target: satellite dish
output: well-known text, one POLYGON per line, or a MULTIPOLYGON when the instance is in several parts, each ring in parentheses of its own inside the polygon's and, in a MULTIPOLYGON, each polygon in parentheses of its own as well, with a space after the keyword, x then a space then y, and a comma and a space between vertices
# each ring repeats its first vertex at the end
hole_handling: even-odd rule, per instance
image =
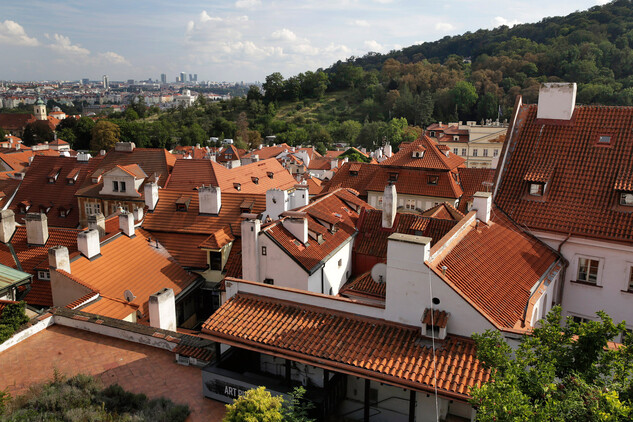
POLYGON ((371 276, 374 281, 381 284, 386 282, 386 279, 387 265, 383 263, 379 263, 374 265, 371 271, 371 276))
POLYGON ((130 290, 125 290, 124 295, 124 299, 125 297, 126 301, 131 302, 136 298, 130 290))
POLYGON ((626 205, 630 205, 633 204, 633 194, 628 193, 630 194, 624 194, 624 201, 626 205))

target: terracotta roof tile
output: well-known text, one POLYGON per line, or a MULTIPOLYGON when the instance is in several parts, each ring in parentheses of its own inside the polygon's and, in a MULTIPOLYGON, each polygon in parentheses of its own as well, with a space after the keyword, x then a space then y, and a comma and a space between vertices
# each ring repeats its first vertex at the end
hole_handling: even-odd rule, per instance
POLYGON ((207 239, 207 235, 203 234, 189 234, 170 232, 162 232, 154 231, 149 235, 153 240, 158 239, 159 243, 166 248, 179 264, 186 268, 192 268, 201 269, 207 267, 207 252, 201 249, 197 246, 207 239))
POLYGON ((440 170, 453 170, 463 165, 465 160, 449 151, 446 151, 447 155, 440 149, 438 144, 427 136, 423 136, 410 144, 404 146, 396 153, 389 158, 380 163, 380 165, 391 166, 397 166, 421 168, 440 170), (412 156, 412 152, 422 146, 425 150, 424 156, 420 158, 412 156))
POLYGON ((374 299, 384 300, 386 296, 386 282, 381 283, 374 281, 369 271, 349 280, 340 290, 339 294, 343 296, 357 296, 366 297, 374 299))
POLYGON ((448 322, 449 314, 445 311, 441 311, 437 309, 433 310, 429 308, 426 308, 423 316, 422 323, 428 325, 426 326, 431 326, 441 328, 445 328, 448 322))
POLYGON ((261 149, 257 149, 249 152, 250 153, 245 154, 243 158, 251 158, 255 155, 258 155, 260 160, 263 160, 271 158, 275 158, 286 150, 290 151, 291 147, 283 142, 282 144, 274 146, 262 147, 261 149))
POLYGON ((21 130, 25 128, 27 124, 32 123, 36 121, 34 114, 14 113, 0 113, 0 127, 7 131, 21 130))
POLYGON ((299 356, 305 361, 331 368, 342 368, 356 374, 424 391, 433 392, 436 386, 439 394, 451 394, 466 398, 470 387, 488 380, 489 374, 476 358, 475 343, 470 339, 450 335, 442 341, 435 342, 439 346, 435 349, 437 377, 434 377, 433 352, 429 342, 425 341, 420 332, 420 328, 402 325, 342 312, 335 312, 325 308, 307 306, 275 299, 240 293, 229 300, 203 324, 203 331, 217 341, 227 341, 266 352, 299 356))
POLYGON ((223 228, 214 232, 209 236, 202 242, 200 243, 198 247, 208 249, 219 249, 231 242, 235 240, 235 236, 233 236, 230 226, 227 226, 223 228))
POLYGON ((475 168, 459 168, 459 177, 463 191, 464 192, 461 198, 458 206, 458 210, 463 213, 467 213, 468 202, 472 203, 473 195, 477 192, 492 192, 494 187, 494 178, 495 170, 493 169, 475 168))
POLYGON ((532 229, 618 241, 633 242, 633 213, 631 208, 618 205, 621 192, 615 187, 628 188, 627 174, 633 165, 633 139, 630 134, 633 127, 633 107, 576 106, 572 120, 566 125, 536 120, 537 105, 523 105, 518 109, 517 130, 504 148, 504 154, 509 151, 505 166, 501 171, 501 181, 494 201, 516 221, 532 229), (545 156, 555 167, 543 197, 536 201, 528 195, 528 183, 525 178, 533 165, 545 156), (611 137, 609 145, 598 145, 598 139, 603 134, 611 137))

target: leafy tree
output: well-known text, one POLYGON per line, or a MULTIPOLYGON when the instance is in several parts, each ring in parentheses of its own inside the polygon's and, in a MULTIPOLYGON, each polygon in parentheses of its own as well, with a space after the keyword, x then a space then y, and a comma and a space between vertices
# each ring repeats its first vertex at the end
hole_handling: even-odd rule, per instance
POLYGON ((453 99, 456 109, 460 116, 465 115, 470 115, 471 107, 476 103, 478 96, 475 87, 470 83, 464 80, 458 82, 450 91, 450 93, 453 99))
POLYGON ((71 147, 75 144, 76 140, 76 136, 74 131, 70 128, 66 128, 61 130, 57 130, 57 134, 58 138, 63 140, 69 143, 71 147))
POLYGON ((0 316, 0 343, 2 343, 11 337, 18 328, 29 320, 25 313, 25 302, 19 302, 17 303, 11 303, 6 305, 0 316))
POLYGON ((282 396, 274 397, 263 386, 255 389, 248 390, 231 404, 226 405, 227 411, 222 422, 262 421, 260 422, 280 422, 284 420, 284 416, 282 411, 283 401, 282 396))
POLYGON ((352 144, 354 142, 360 132, 362 128, 362 124, 356 121, 352 120, 346 120, 340 124, 338 128, 334 131, 333 136, 335 142, 352 144))
POLYGON ((263 88, 265 92, 264 97, 267 102, 274 102, 279 101, 282 97, 284 86, 284 79, 280 72, 276 72, 272 74, 267 76, 263 85, 263 88))
POLYGON ((491 379, 480 387, 471 390, 471 402, 476 409, 478 421, 612 421, 629 421, 633 416, 632 402, 633 394, 633 336, 627 333, 625 323, 616 324, 603 312, 597 312, 600 320, 579 324, 568 318, 565 326, 561 326, 561 308, 556 306, 533 332, 522 340, 517 350, 513 350, 504 340, 498 331, 488 331, 483 334, 473 336, 477 342, 479 359, 491 370, 491 379), (614 347, 608 343, 621 335, 625 337, 622 347, 614 347))
POLYGON ((247 101, 261 101, 265 98, 264 97, 259 87, 255 85, 250 85, 246 98, 247 98, 247 101))
POLYGON ((136 101, 132 101, 131 105, 130 103, 130 108, 134 110, 138 116, 139 118, 143 118, 147 115, 148 111, 148 107, 145 101, 144 96, 141 95, 137 97, 136 101))
POLYGON ((105 120, 100 120, 92 129, 92 137, 90 143, 90 149, 93 151, 106 150, 112 149, 119 140, 121 135, 119 126, 112 122, 105 120))
MULTIPOLYGON (((88 117, 82 117, 76 121, 76 125, 73 129, 75 133, 76 137, 76 142, 74 145, 74 149, 89 149, 92 136, 92 130, 95 125, 95 121, 88 117)), ((69 119, 64 119, 63 122, 64 122, 69 119)))
POLYGON ((327 153, 327 149, 324 143, 322 142, 318 142, 315 147, 317 152, 323 156, 325 156, 327 153))

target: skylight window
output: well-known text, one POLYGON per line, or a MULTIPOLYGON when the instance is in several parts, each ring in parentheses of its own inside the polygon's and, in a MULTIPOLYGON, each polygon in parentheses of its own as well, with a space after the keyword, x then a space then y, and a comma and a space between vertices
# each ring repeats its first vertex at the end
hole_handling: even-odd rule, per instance
POLYGON ((628 192, 624 192, 620 194, 620 205, 624 205, 626 206, 633 207, 633 193, 628 192))
POLYGON ((611 143, 611 136, 609 135, 600 135, 597 143, 599 145, 610 145, 611 143))
POLYGON ((530 186, 529 194, 533 196, 543 196, 544 184, 540 183, 531 183, 530 186))

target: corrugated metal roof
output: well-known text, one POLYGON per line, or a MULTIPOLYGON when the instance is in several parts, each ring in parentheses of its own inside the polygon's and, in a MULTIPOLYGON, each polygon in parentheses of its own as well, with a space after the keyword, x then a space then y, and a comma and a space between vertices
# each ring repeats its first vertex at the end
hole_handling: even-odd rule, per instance
POLYGON ((27 273, 8 267, 4 265, 0 265, 0 289, 2 289, 25 280, 31 278, 31 275, 27 273))

